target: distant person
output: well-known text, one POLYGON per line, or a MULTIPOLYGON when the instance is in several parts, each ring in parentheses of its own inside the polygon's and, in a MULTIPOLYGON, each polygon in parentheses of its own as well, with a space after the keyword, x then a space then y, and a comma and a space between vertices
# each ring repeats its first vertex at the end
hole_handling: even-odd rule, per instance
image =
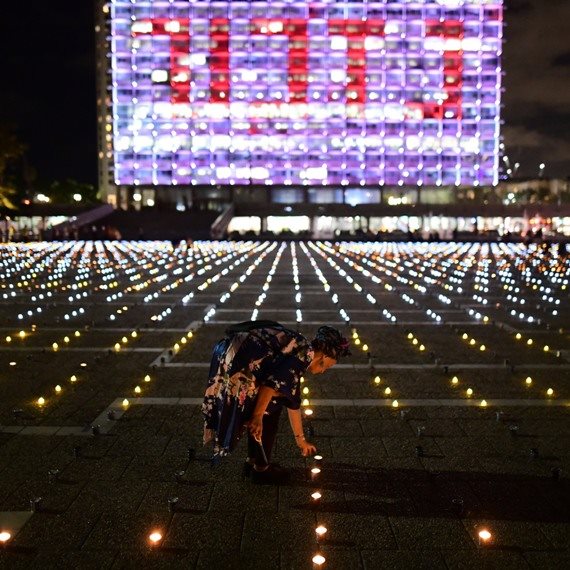
POLYGON ((339 358, 349 355, 349 342, 339 331, 329 326, 321 326, 312 340, 273 321, 252 321, 231 326, 226 332, 227 336, 215 345, 202 410, 204 418, 204 444, 214 442, 214 464, 232 451, 248 429, 248 454, 243 473, 249 475, 253 483, 268 484, 285 483, 290 475, 270 462, 282 409, 286 406, 295 442, 304 457, 315 453, 316 447, 304 439, 301 411, 301 378, 306 371, 319 375, 335 365, 339 358))

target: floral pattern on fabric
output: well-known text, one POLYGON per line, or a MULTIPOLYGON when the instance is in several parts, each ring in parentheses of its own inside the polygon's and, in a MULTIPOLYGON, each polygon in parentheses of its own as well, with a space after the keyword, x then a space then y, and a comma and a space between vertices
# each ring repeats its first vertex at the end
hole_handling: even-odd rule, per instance
POLYGON ((301 403, 300 388, 300 379, 315 356, 308 340, 298 333, 285 329, 262 328, 235 334, 218 342, 214 349, 202 410, 204 418, 204 444, 214 441, 214 458, 226 455, 232 451, 245 431, 245 423, 251 418, 259 388, 263 385, 267 386, 279 392, 279 397, 272 400, 267 408, 266 413, 270 414, 283 405, 292 409, 299 409, 301 403))

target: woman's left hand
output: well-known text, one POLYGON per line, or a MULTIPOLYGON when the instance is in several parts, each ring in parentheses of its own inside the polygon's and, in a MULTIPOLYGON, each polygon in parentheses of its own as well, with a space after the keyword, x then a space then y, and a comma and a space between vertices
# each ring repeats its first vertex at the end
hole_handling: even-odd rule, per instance
POLYGON ((304 457, 307 457, 316 453, 316 449, 315 445, 311 443, 304 440, 302 440, 297 442, 298 447, 300 448, 301 452, 304 457))

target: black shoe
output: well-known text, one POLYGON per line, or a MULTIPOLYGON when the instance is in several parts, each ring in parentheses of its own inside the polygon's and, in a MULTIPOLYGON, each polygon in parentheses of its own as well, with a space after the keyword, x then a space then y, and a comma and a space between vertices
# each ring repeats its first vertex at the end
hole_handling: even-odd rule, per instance
POLYGON ((291 475, 289 471, 272 464, 264 471, 258 471, 252 468, 250 476, 252 483, 256 484, 279 485, 283 485, 288 483, 291 475))

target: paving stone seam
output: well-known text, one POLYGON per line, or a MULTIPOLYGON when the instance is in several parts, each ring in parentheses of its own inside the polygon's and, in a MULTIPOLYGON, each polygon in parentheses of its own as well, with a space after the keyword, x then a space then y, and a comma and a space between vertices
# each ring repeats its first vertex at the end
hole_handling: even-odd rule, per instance
MULTIPOLYGON (((136 405, 167 406, 199 406, 202 402, 202 398, 139 398, 129 401, 128 407, 123 405, 124 399, 117 398, 92 422, 91 426, 96 426, 100 434, 108 434, 114 426, 116 421, 122 417, 130 407, 136 405), (114 419, 108 419, 111 411, 114 419)), ((19 435, 65 436, 69 435, 80 436, 93 436, 91 428, 83 426, 0 426, 0 433, 8 433, 19 435)), ((397 399, 399 408, 420 407, 464 407, 481 408, 481 399, 429 399, 397 399)), ((570 407, 570 400, 522 399, 486 399, 487 408, 516 407, 570 407)), ((394 408, 394 399, 312 399, 311 404, 315 406, 344 407, 377 407, 394 408)))
MULTIPOLYGON (((369 370, 373 369, 394 370, 441 370, 443 366, 447 366, 451 370, 476 369, 495 370, 506 369, 505 364, 481 364, 461 363, 449 364, 445 363, 441 364, 416 364, 380 363, 376 362, 372 367, 370 364, 345 364, 339 363, 335 365, 335 370, 345 369, 346 370, 369 370)), ((565 370, 570 369, 570 364, 536 364, 527 363, 523 364, 516 364, 516 368, 520 370, 565 370)), ((210 363, 206 362, 171 362, 160 365, 161 367, 182 368, 209 368, 210 363)))

